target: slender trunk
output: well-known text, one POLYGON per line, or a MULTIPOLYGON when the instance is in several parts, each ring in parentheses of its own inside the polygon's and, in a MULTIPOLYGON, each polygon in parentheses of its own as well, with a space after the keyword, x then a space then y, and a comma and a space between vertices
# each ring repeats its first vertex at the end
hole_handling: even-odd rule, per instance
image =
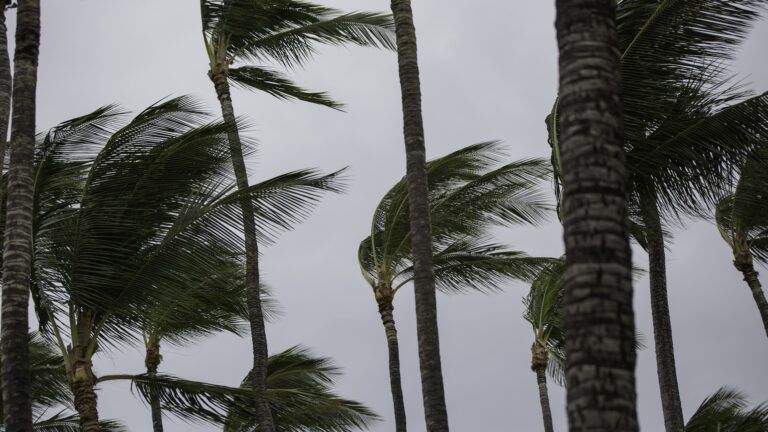
POLYGON ((743 274, 745 280, 751 291, 761 317, 766 334, 768 337, 768 301, 767 301, 758 277, 758 272, 755 270, 751 253, 747 245, 740 245, 740 248, 734 248, 734 267, 743 274))
MULTIPOLYGON (((160 352, 159 338, 155 335, 151 333, 146 349, 145 362, 145 366, 147 370, 147 374, 152 377, 157 376, 158 367, 162 360, 160 352)), ((162 410, 159 396, 154 390, 150 395, 150 403, 152 423, 154 432, 163 432, 162 410)))
POLYGON ((2 355, 2 386, 5 430, 15 432, 32 431, 32 421, 30 386, 30 371, 28 345, 28 309, 32 253, 33 157, 35 138, 35 122, 37 71, 40 36, 40 0, 20 0, 18 10, 14 62, 12 142, 7 203, 7 217, 5 231, 5 245, 2 280, 2 311, 0 341, 0 348, 2 355))
POLYGON ((7 146, 9 119, 11 108, 12 79, 7 37, 7 30, 5 12, 5 8, 0 5, 0 177, 3 172, 7 146))
POLYGON ((392 298, 378 299, 379 311, 385 331, 387 342, 389 358, 389 374, 394 408, 396 432, 406 432, 406 417, 400 372, 399 346, 396 327, 393 315, 393 307, 392 298))
POLYGON ((395 22, 404 127, 410 219, 410 236, 414 266, 414 283, 420 367, 425 417, 428 432, 445 432, 449 430, 440 355, 435 285, 432 264, 432 245, 428 201, 425 146, 421 107, 421 95, 417 53, 417 43, 410 0, 392 0, 391 7, 395 22))
POLYGON ((70 387, 74 397, 74 407, 80 419, 81 432, 100 432, 97 404, 97 396, 94 388, 96 380, 92 370, 92 363, 90 358, 86 356, 88 338, 84 338, 81 345, 77 345, 68 349, 68 356, 70 360, 71 367, 67 370, 67 375, 70 387))
POLYGON ((631 278, 631 253, 628 236, 625 156, 623 150, 623 126, 618 45, 615 24, 615 5, 613 0, 557 0, 557 37, 559 48, 559 115, 561 127, 561 156, 563 176, 564 234, 566 257, 564 280, 564 315, 566 346, 567 411, 570 432, 638 432, 635 381, 635 333, 631 278))
MULTIPOLYGON (((254 390, 254 408, 256 415, 256 421, 260 426, 262 432, 272 432, 276 430, 270 408, 265 397, 266 387, 268 351, 264 317, 260 298, 257 237, 254 210, 250 201, 243 200, 241 207, 245 242, 246 262, 246 290, 253 351, 253 359, 252 386, 254 390)), ((220 102, 224 121, 232 125, 228 137, 235 176, 239 191, 248 188, 248 176, 245 164, 242 145, 236 125, 236 120, 231 98, 226 66, 221 64, 213 66, 209 75, 214 84, 217 95, 220 102)))
POLYGON ((681 432, 685 429, 677 378, 671 323, 667 291, 665 247, 663 234, 656 196, 652 193, 641 194, 640 204, 643 212, 643 219, 648 231, 648 249, 651 304, 658 375, 666 432, 681 432))
POLYGON ((532 348, 532 358, 531 369, 535 372, 537 380, 540 402, 542 413, 545 432, 554 432, 547 386, 546 371, 548 364, 548 353, 543 347, 534 341, 532 348))

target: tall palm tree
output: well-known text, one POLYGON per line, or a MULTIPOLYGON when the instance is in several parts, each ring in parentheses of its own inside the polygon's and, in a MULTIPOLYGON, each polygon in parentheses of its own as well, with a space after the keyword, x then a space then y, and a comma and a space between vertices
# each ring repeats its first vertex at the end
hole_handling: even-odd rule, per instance
POLYGON ((566 350, 567 413, 571 431, 637 431, 635 380, 634 313, 632 307, 631 255, 628 237, 625 158, 622 146, 623 133, 618 44, 615 15, 615 2, 611 0, 558 0, 556 24, 559 49, 559 120, 562 134, 559 148, 562 158, 564 230, 566 258, 564 276, 564 315, 566 350))
POLYGON ((737 270, 741 272, 753 296, 762 320, 766 335, 768 335, 768 304, 754 264, 754 260, 768 265, 768 193, 768 148, 764 145, 752 155, 741 170, 741 175, 732 193, 722 198, 716 207, 715 218, 718 229, 726 243, 731 247, 734 258, 733 264, 737 270))
MULTIPOLYGON (((334 393, 332 387, 335 376, 340 374, 340 369, 332 363, 331 359, 315 356, 306 348, 294 347, 269 358, 266 398, 273 413, 277 432, 348 432, 367 429, 372 422, 378 420, 378 416, 359 402, 342 398, 334 393)), ((253 395, 250 371, 237 388, 185 380, 167 375, 112 375, 101 377, 98 382, 118 380, 131 380, 135 392, 144 400, 149 400, 154 394, 158 394, 165 410, 187 421, 196 421, 223 427, 224 432, 254 432, 260 429, 252 403, 253 395)))
MULTIPOLYGON (((651 300, 659 382, 667 432, 680 432, 684 425, 676 374, 669 307, 667 297, 664 223, 668 221, 679 222, 682 213, 700 213, 723 195, 722 188, 729 184, 730 166, 742 163, 757 138, 768 133, 768 124, 765 120, 768 107, 768 95, 749 96, 743 89, 730 83, 724 67, 758 16, 762 2, 749 0, 701 0, 681 2, 646 0, 624 0, 617 3, 618 40, 620 53, 625 132, 623 142, 626 155, 628 191, 632 234, 649 253, 651 300)), ((563 133, 562 102, 558 102, 550 119, 554 160, 558 173, 565 162, 559 135, 563 133)))
POLYGON ((735 390, 723 387, 714 394, 706 398, 689 420, 685 427, 685 432, 763 432, 768 430, 768 405, 764 403, 751 409, 747 409, 747 399, 743 394, 735 390))
POLYGON ((239 226, 241 201, 249 199, 265 242, 302 219, 325 191, 338 191, 337 174, 321 175, 312 170, 291 172, 238 191, 232 183, 227 138, 231 125, 224 122, 202 123, 207 117, 192 99, 182 97, 154 104, 125 125, 115 107, 106 107, 50 130, 37 151, 34 224, 35 262, 32 280, 32 293, 41 327, 55 338, 63 357, 74 401, 84 431, 98 430, 98 416, 92 360, 97 350, 135 342, 155 304, 173 304, 179 314, 194 308, 195 301, 179 302, 196 283, 216 285, 233 274, 232 254, 222 252, 242 249, 242 238, 232 226, 239 226))
MULTIPOLYGON (((474 290, 479 291, 494 290, 509 279, 530 279, 543 263, 542 259, 528 257, 519 251, 510 251, 488 241, 489 231, 493 225, 537 224, 549 209, 539 188, 541 181, 549 176, 550 171, 542 160, 527 160, 498 166, 504 155, 498 142, 486 142, 469 146, 427 163, 434 274, 437 289, 451 293, 474 290)), ((360 243, 358 260, 363 276, 373 290, 387 339, 390 380, 394 406, 396 430, 406 431, 406 419, 400 377, 399 346, 393 313, 395 293, 415 278, 408 204, 410 189, 405 177, 386 193, 374 212, 370 235, 360 243)))
POLYGON ((565 267, 564 259, 559 259, 542 270, 532 283, 529 294, 524 300, 525 308, 524 319, 531 324, 534 334, 534 341, 531 349, 532 355, 531 368, 536 375, 545 432, 554 432, 546 376, 548 370, 559 380, 563 380, 563 371, 565 364, 565 330, 563 326, 563 274, 565 267))
POLYGON ((5 411, 4 425, 8 430, 23 432, 32 430, 31 402, 29 389, 30 379, 28 338, 28 309, 32 255, 31 233, 32 229, 32 207, 35 131, 37 69, 40 41, 40 0, 20 0, 17 14, 16 43, 14 57, 14 72, 13 77, 11 151, 7 198, 8 216, 5 228, 4 259, 2 269, 2 316, 0 320, 0 351, 4 359, 0 373, 5 411))
POLYGON ((0 5, 0 175, 2 175, 4 167, 7 145, 8 131, 11 109, 12 80, 10 60, 8 46, 6 19, 6 13, 9 8, 7 5, 0 5))
MULTIPOLYGON (((391 19, 387 15, 372 13, 353 13, 345 14, 333 9, 298 0, 200 0, 204 44, 209 60, 209 75, 219 99, 224 120, 235 125, 235 114, 230 91, 230 82, 250 90, 263 91, 280 99, 294 99, 336 108, 341 107, 325 94, 303 90, 277 71, 256 65, 233 66, 240 62, 254 62, 275 61, 284 66, 300 65, 310 58, 319 44, 339 45, 349 43, 365 46, 391 47, 391 19)), ((266 381, 267 342, 259 296, 258 244, 253 211, 245 201, 242 205, 243 223, 246 241, 246 284, 254 359, 253 388, 257 394, 254 402, 262 431, 275 431, 268 405, 259 395, 265 389, 266 381)), ((230 150, 238 187, 242 190, 248 187, 248 178, 239 131, 234 126, 229 135, 230 150)))

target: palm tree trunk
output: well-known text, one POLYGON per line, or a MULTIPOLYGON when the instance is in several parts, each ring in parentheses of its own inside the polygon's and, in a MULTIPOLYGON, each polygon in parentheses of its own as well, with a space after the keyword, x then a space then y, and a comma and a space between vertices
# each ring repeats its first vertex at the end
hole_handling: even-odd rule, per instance
POLYGON ((28 309, 32 255, 33 157, 35 138, 35 125, 37 70, 40 38, 40 0, 21 0, 18 6, 14 70, 12 143, 7 202, 7 214, 2 282, 2 311, 0 341, 0 348, 3 361, 1 370, 5 431, 23 432, 32 430, 32 419, 30 389, 30 373, 28 339, 28 309))
MULTIPOLYGON (((162 360, 160 352, 159 338, 153 334, 151 334, 148 341, 145 358, 145 366, 147 370, 147 374, 152 377, 157 376, 158 367, 162 360)), ((154 432, 163 432, 162 410, 159 395, 154 392, 150 396, 150 403, 152 423, 154 432)))
POLYGON ((432 245, 428 201, 425 147, 421 107, 421 95, 417 53, 417 43, 410 0, 392 0, 391 4, 395 25, 404 125, 404 137, 406 154, 408 193, 410 216, 410 236, 414 266, 414 283, 420 367, 427 432, 445 432, 449 430, 440 355, 434 274, 432 267, 432 245))
POLYGON ((387 342, 389 358, 389 374, 394 408, 396 432, 406 432, 406 415, 401 380, 400 370, 399 347, 396 325, 393 316, 393 307, 392 298, 387 299, 382 299, 378 301, 379 307, 379 311, 385 331, 387 342))
POLYGON ((758 277, 758 272, 754 269, 753 259, 748 247, 744 247, 740 250, 734 248, 734 267, 743 274, 745 283, 747 282, 759 311, 767 337, 768 335, 768 302, 763 291, 762 286, 758 277))
MULTIPOLYGON (((6 20, 4 7, 0 6, 0 176, 2 176, 6 153, 8 133, 9 120, 11 104, 12 80, 8 48, 6 20)), ((0 199, 5 198, 0 195, 0 199)))
POLYGON ((70 365, 67 370, 67 376, 71 390, 74 396, 74 407, 77 412, 80 419, 81 432, 100 432, 97 404, 97 396, 94 389, 96 380, 92 370, 92 360, 86 355, 89 335, 86 329, 90 329, 90 325, 81 325, 78 330, 80 334, 79 339, 82 343, 68 348, 68 356, 70 365))
POLYGON ((648 231, 648 246, 651 304, 658 375, 666 432, 681 432, 685 429, 677 378, 672 332, 667 290, 665 247, 663 234, 656 196, 652 193, 641 194, 640 201, 643 214, 643 221, 648 231))
POLYGON ((623 150, 623 124, 618 51, 615 23, 615 5, 613 0, 557 0, 556 26, 559 49, 559 112, 562 133, 561 148, 563 178, 564 232, 566 263, 564 278, 564 315, 566 346, 567 411, 570 431, 609 432, 638 431, 634 370, 636 364, 634 314, 632 305, 631 254, 628 237, 625 158, 623 150))
MULTIPOLYGON (((254 390, 254 408, 257 422, 260 426, 262 432, 275 432, 274 421, 267 401, 264 396, 266 391, 268 349, 267 342, 264 317, 260 298, 257 237, 255 219, 252 203, 244 200, 241 205, 245 241, 246 259, 246 290, 253 351, 253 361, 252 386, 254 390)), ((217 96, 220 102, 224 121, 232 125, 228 137, 235 176, 239 191, 248 188, 248 176, 245 164, 242 145, 236 125, 236 121, 230 91, 226 66, 220 64, 212 67, 209 76, 214 84, 217 96)))
POLYGON ((536 375, 545 432, 554 432, 547 386, 546 371, 548 364, 548 352, 535 341, 532 348, 532 362, 531 367, 536 375))

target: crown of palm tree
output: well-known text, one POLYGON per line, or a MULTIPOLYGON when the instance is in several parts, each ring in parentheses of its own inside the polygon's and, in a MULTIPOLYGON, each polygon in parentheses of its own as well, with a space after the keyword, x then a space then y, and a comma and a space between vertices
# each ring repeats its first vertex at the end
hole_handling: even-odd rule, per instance
POLYGON ((747 398, 740 392, 724 387, 705 399, 686 424, 685 432, 762 432, 768 429, 768 405, 762 404, 751 409, 747 409, 748 403, 747 398))
POLYGON ((200 0, 204 41, 212 70, 224 68, 231 82, 246 89, 259 90, 281 99, 295 99, 340 109, 342 104, 332 101, 326 93, 308 91, 296 85, 281 73, 269 67, 250 65, 230 67, 239 62, 263 63, 275 63, 284 67, 300 66, 314 55, 318 45, 335 45, 350 44, 394 49, 393 22, 389 14, 364 12, 343 13, 335 9, 317 5, 308 2, 289 0, 200 0))
MULTIPOLYGON (((427 163, 430 214, 433 242, 435 279, 437 288, 447 291, 498 289, 501 281, 508 277, 524 279, 531 278, 541 266, 541 259, 528 257, 522 252, 505 250, 502 246, 488 241, 488 231, 494 226, 526 223, 538 224, 550 209, 538 184, 551 173, 544 161, 535 159, 516 162, 497 167, 504 155, 498 142, 485 142, 467 147, 427 163)), ((363 275, 373 288, 382 283, 397 289, 411 280, 413 269, 410 248, 410 232, 406 181, 403 177, 383 198, 375 210, 370 235, 360 243, 358 258, 363 275)))
MULTIPOLYGON (((306 348, 295 347, 269 357, 266 396, 275 419, 277 430, 281 432, 346 432, 354 430, 364 430, 379 417, 360 403, 337 396, 332 389, 334 377, 340 374, 340 369, 328 358, 314 356, 306 348)), ((101 382, 116 380, 132 380, 132 389, 148 402, 153 395, 159 397, 164 411, 187 421, 196 421, 222 426, 226 432, 256 432, 259 426, 254 424, 254 412, 250 401, 253 396, 250 378, 247 374, 239 388, 179 379, 169 375, 111 375, 100 378, 101 382)))

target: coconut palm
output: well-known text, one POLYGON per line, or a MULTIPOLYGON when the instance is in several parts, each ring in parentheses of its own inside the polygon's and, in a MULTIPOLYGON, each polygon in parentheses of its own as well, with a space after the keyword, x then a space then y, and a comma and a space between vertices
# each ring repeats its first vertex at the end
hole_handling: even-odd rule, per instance
POLYGON ((32 229, 33 159, 35 136, 36 91, 38 59, 40 40, 40 0, 21 0, 18 7, 15 43, 12 106, 13 117, 12 121, 9 184, 7 191, 8 219, 4 227, 5 233, 4 259, 2 270, 2 316, 0 320, 0 351, 4 359, 0 373, 5 411, 4 425, 8 430, 23 432, 32 430, 31 400, 29 391, 30 385, 28 334, 28 309, 32 255, 31 233, 32 229))
POLYGON ((606 0, 558 1, 556 25, 559 50, 559 118, 561 135, 558 148, 561 156, 563 183, 562 203, 566 258, 564 274, 564 316, 567 359, 566 368, 568 421, 571 431, 638 431, 634 373, 636 357, 634 345, 634 316, 632 306, 631 257, 627 230, 626 177, 624 153, 622 149, 622 113, 615 13, 615 2, 606 0))
MULTIPOLYGON (((33 427, 34 432, 72 432, 79 431, 79 420, 76 415, 70 414, 70 408, 72 397, 65 375, 63 359, 56 347, 37 333, 32 333, 29 337, 30 357, 32 408, 34 420, 33 427), (56 411, 52 416, 47 413, 52 410, 56 411)), ((102 431, 116 432, 124 430, 120 424, 114 421, 102 421, 101 426, 102 431)), ((0 416, 3 412, 3 405, 0 404, 0 416)), ((0 431, 5 431, 5 427, 0 427, 0 431)))
POLYGON ((198 283, 217 285, 216 278, 226 278, 232 275, 232 255, 221 252, 242 250, 242 236, 232 227, 239 226, 241 201, 248 199, 257 215, 262 243, 272 240, 275 234, 301 220, 324 191, 338 191, 337 174, 321 175, 311 170, 291 172, 238 191, 231 181, 227 136, 230 126, 224 122, 203 123, 208 118, 192 99, 181 97, 153 105, 125 124, 115 107, 105 107, 83 117, 66 122, 50 131, 38 148, 35 178, 35 217, 34 224, 35 262, 32 280, 32 292, 41 328, 55 339, 64 359, 68 380, 84 432, 98 430, 98 416, 92 360, 97 351, 135 342, 154 304, 173 304, 179 314, 195 302, 178 302, 198 283))
MULTIPOLYGON (((329 358, 317 357, 304 347, 294 347, 269 357, 267 387, 264 395, 274 416, 276 430, 280 432, 348 432, 367 429, 371 422, 379 419, 374 413, 360 403, 338 397, 332 390, 334 378, 340 371, 329 358)), ((98 382, 127 379, 132 381, 134 390, 142 399, 148 400, 157 393, 165 410, 187 421, 198 421, 223 427, 224 432, 254 432, 260 429, 252 402, 254 392, 250 387, 252 370, 246 376, 238 388, 184 380, 168 375, 113 375, 101 377, 98 382)))
POLYGON ((754 153, 741 170, 741 175, 732 193, 722 198, 717 205, 715 215, 716 224, 723 238, 731 248, 734 258, 733 264, 743 275, 745 281, 750 289, 761 316, 766 335, 768 335, 768 304, 754 264, 754 260, 764 264, 768 263, 768 192, 768 147, 763 146, 754 153))
POLYGON ((0 175, 2 175, 5 161, 11 105, 12 81, 10 61, 8 47, 6 19, 6 12, 10 7, 6 5, 0 5, 0 175))
POLYGON ((705 399, 686 424, 684 432, 765 432, 768 428, 768 405, 762 404, 751 409, 747 409, 748 402, 743 394, 735 390, 723 387, 714 394, 705 399))
MULTIPOLYGON (((541 259, 528 257, 522 252, 507 250, 502 246, 488 242, 488 232, 492 226, 500 224, 510 225, 526 223, 534 224, 542 219, 548 207, 539 188, 539 183, 550 174, 543 161, 530 159, 497 167, 504 156, 499 143, 487 142, 469 146, 427 164, 434 272, 437 289, 451 293, 467 291, 486 291, 499 289, 502 283, 511 279, 526 279, 532 277, 543 263, 541 259)), ((405 412, 400 377, 399 349, 393 311, 394 297, 402 287, 415 280, 408 202, 410 189, 404 177, 384 196, 374 212, 370 235, 360 243, 358 260, 363 276, 373 290, 387 338, 390 378, 397 430, 405 430, 405 412)))
MULTIPOLYGON (((632 232, 649 253, 651 296, 658 372, 666 430, 680 432, 684 425, 676 374, 666 282, 665 242, 664 223, 679 222, 682 213, 700 213, 723 195, 722 188, 729 183, 730 166, 744 160, 756 137, 766 135, 768 95, 750 96, 740 87, 730 83, 724 67, 758 16, 762 2, 746 0, 735 1, 709 0, 680 2, 645 0, 624 0, 618 2, 616 11, 621 70, 625 132, 624 136, 630 215, 635 222, 632 232)), ((554 159, 556 167, 564 162, 558 133, 563 133, 562 102, 555 104, 555 115, 550 116, 554 159)))
MULTIPOLYGON (((395 21, 399 76, 401 91, 404 142, 406 155, 406 173, 408 189, 411 252, 414 265, 414 285, 418 342, 423 402, 427 432, 445 432, 449 430, 440 355, 436 299, 436 284, 432 261, 433 251, 427 182, 426 154, 421 102, 421 93, 415 25, 410 0, 391 0, 391 7, 395 21)), ((406 431, 404 412, 401 412, 395 430, 402 432, 406 431)))
POLYGON ((563 274, 565 267, 564 259, 558 259, 542 270, 533 281, 529 294, 524 300, 525 309, 524 319, 531 324, 534 335, 534 341, 531 349, 532 355, 531 368, 536 375, 545 432, 554 432, 546 376, 548 370, 560 382, 564 382, 563 371, 565 364, 565 333, 563 325, 563 274))
MULTIPOLYGON (((235 125, 235 114, 230 91, 230 83, 252 90, 263 91, 280 99, 293 99, 337 108, 341 107, 325 94, 303 90, 278 71, 259 65, 239 65, 240 62, 272 62, 288 67, 302 64, 309 59, 319 44, 341 45, 349 43, 364 46, 392 47, 390 17, 382 14, 360 12, 345 14, 333 9, 298 0, 200 0, 203 37, 209 60, 209 76, 214 86, 226 122, 235 125)), ((274 431, 268 405, 257 394, 265 389, 268 349, 259 296, 258 243, 252 211, 245 201, 242 206, 243 222, 246 241, 246 284, 254 360, 253 387, 257 393, 254 403, 264 431, 274 431)), ((241 190, 248 187, 248 178, 239 131, 234 126, 228 137, 232 161, 238 186, 241 190)))

